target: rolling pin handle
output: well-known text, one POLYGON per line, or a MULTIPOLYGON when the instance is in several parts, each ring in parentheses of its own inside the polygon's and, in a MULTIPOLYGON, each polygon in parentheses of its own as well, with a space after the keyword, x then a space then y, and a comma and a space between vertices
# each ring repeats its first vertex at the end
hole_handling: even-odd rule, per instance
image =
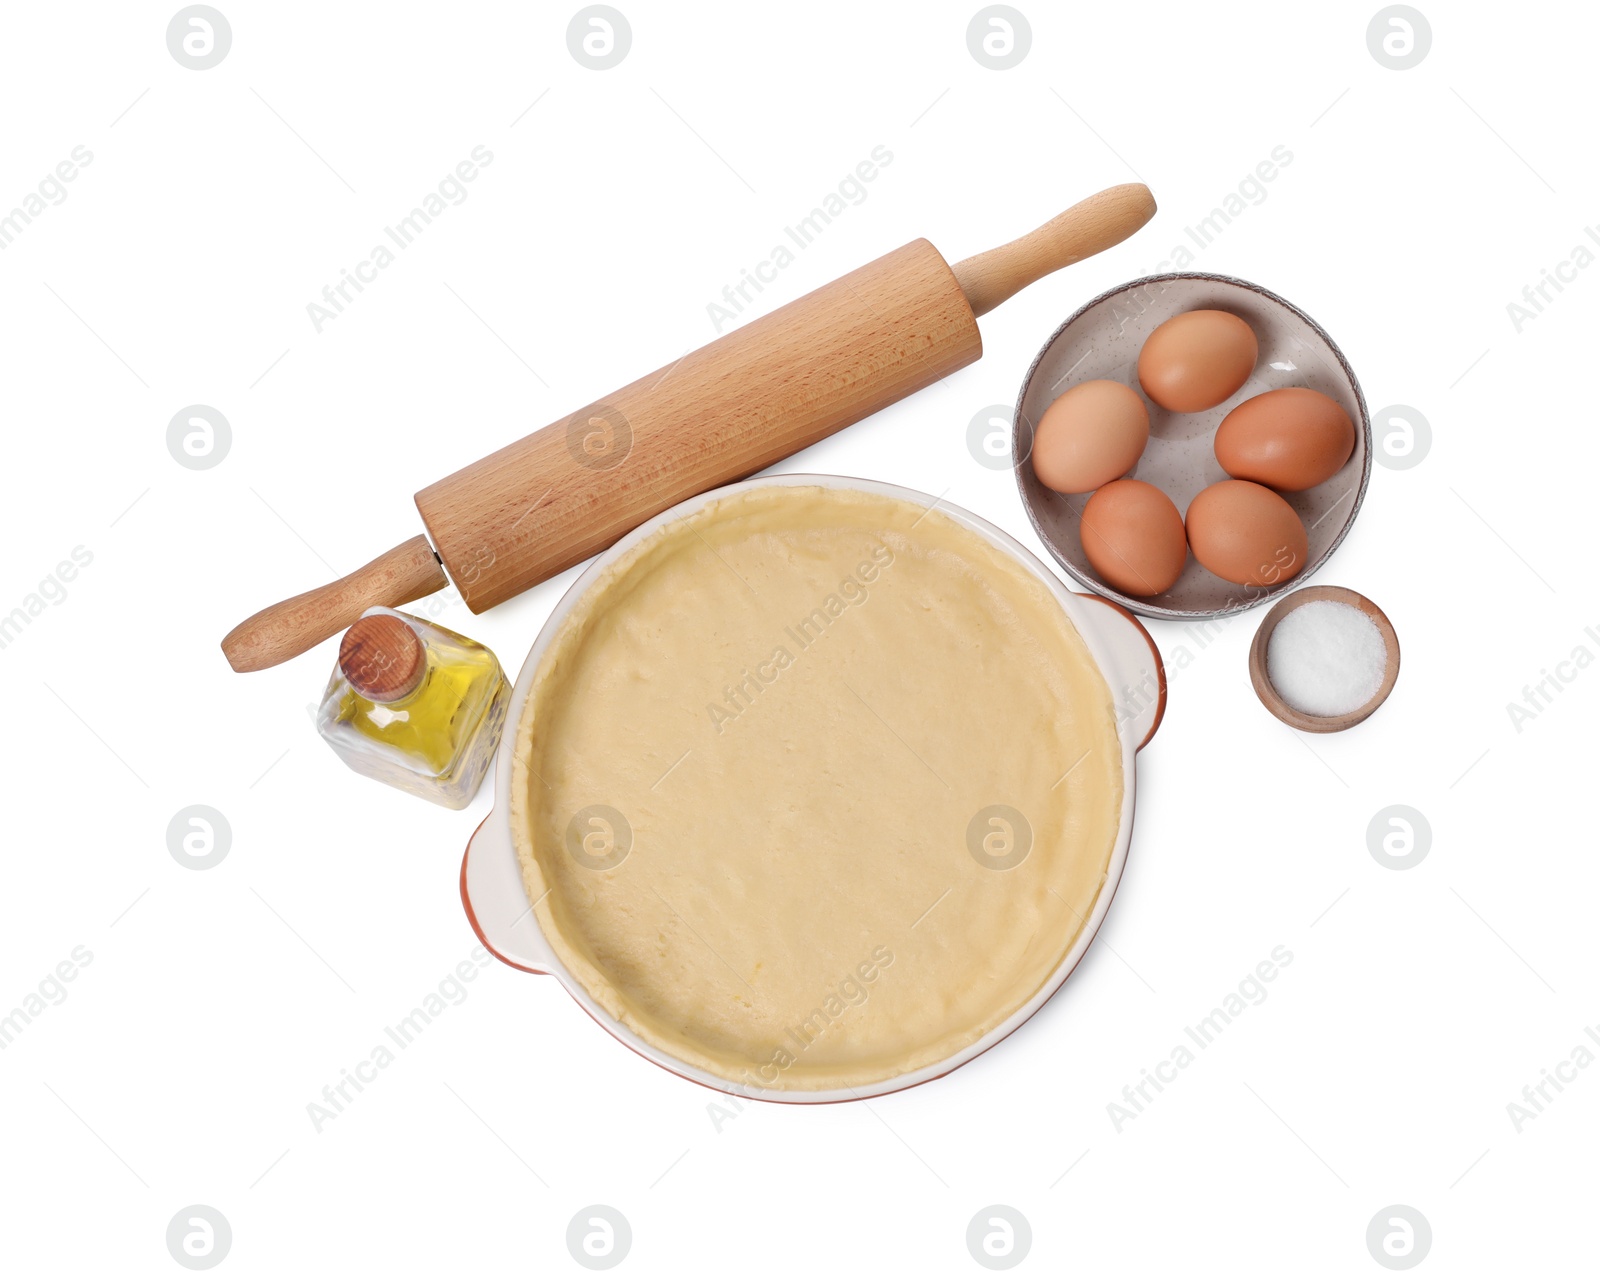
POLYGON ((1108 188, 1066 209, 1050 221, 1018 239, 958 263, 952 268, 975 317, 989 312, 1028 285, 1053 272, 1116 245, 1132 235, 1152 218, 1157 208, 1149 188, 1138 182, 1108 188))
POLYGON ((427 537, 419 534, 339 580, 267 607, 236 626, 222 641, 221 648, 235 672, 250 672, 272 667, 308 650, 348 627, 371 606, 399 606, 444 588, 449 582, 427 537))

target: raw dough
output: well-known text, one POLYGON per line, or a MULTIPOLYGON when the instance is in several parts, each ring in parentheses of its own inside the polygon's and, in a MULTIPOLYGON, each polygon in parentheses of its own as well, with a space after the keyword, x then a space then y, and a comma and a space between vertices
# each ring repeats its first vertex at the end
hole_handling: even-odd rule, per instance
POLYGON ((748 1089, 835 1089, 874 1083, 942 1061, 1014 1015, 1058 969, 1096 903, 1118 832, 1123 794, 1122 758, 1110 691, 1075 629, 1044 585, 1016 560, 938 511, 861 490, 768 485, 729 495, 665 526, 610 567, 581 598, 543 657, 518 727, 511 816, 529 900, 554 951, 601 1008, 669 1055, 748 1089))

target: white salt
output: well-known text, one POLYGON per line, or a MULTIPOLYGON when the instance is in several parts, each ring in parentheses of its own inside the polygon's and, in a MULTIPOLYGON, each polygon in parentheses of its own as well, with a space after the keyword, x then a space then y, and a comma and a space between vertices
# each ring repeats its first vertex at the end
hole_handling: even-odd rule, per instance
POLYGON ((1335 717, 1360 709, 1378 692, 1386 669, 1386 650, 1383 636, 1375 622, 1358 608, 1342 602, 1321 600, 1307 603, 1287 613, 1273 631, 1267 646, 1267 674, 1274 688, 1292 708, 1315 717, 1335 717))

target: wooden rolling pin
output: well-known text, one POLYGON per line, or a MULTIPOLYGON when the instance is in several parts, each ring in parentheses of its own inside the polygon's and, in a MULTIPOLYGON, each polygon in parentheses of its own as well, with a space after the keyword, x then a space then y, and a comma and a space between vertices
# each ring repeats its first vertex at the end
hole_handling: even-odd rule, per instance
POLYGON ((478 613, 597 553, 655 514, 707 489, 744 478, 978 359, 982 350, 976 319, 1041 277, 1121 242, 1154 216, 1155 202, 1144 184, 1127 184, 1101 191, 1021 238, 950 267, 929 241, 918 239, 419 491, 415 499, 429 536, 416 536, 348 576, 260 611, 231 631, 221 643, 228 661, 240 673, 271 667, 346 629, 371 605, 398 606, 446 587, 445 568, 471 610, 478 613))

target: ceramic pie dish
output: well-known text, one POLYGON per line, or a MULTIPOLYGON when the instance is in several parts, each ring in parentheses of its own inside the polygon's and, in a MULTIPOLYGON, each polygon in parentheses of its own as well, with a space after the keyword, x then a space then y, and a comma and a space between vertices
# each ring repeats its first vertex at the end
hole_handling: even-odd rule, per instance
POLYGON ((1136 279, 1094 298, 1066 320, 1046 342, 1025 375, 1014 414, 1012 450, 1021 499, 1041 540, 1064 569, 1083 586, 1142 615, 1170 620, 1227 616, 1276 599, 1305 584, 1342 543, 1362 504, 1371 470, 1371 430, 1364 396, 1348 361, 1326 331, 1298 307, 1258 285, 1218 274, 1176 273, 1136 279), (1149 598, 1124 595, 1099 578, 1084 553, 1078 522, 1090 494, 1067 496, 1044 487, 1028 461, 1035 427, 1050 404, 1071 386, 1097 378, 1117 381, 1139 392, 1150 414, 1150 439, 1131 476, 1164 490, 1182 514, 1201 489, 1228 478, 1214 456, 1212 440, 1223 418, 1243 401, 1270 390, 1299 385, 1318 391, 1340 403, 1357 427, 1353 454, 1335 475, 1307 491, 1283 494, 1308 530, 1308 564, 1300 573, 1271 587, 1236 585, 1210 573, 1190 555, 1177 582, 1164 593, 1149 598), (1257 335, 1259 354, 1254 372, 1236 393, 1212 409, 1191 413, 1172 412, 1155 404, 1141 390, 1137 374, 1138 353, 1155 327, 1178 314, 1199 309, 1219 309, 1242 317, 1257 335))
POLYGON ((693 1081, 753 1098, 828 1103, 892 1092, 945 1074, 1012 1032, 1054 993, 1082 957, 1109 908, 1131 840, 1136 753, 1158 726, 1166 697, 1159 655, 1140 624, 1119 607, 1069 591, 1022 546, 983 520, 917 492, 862 480, 786 474, 696 496, 639 528, 596 560, 555 608, 521 670, 496 766, 496 807, 471 840, 462 867, 463 905, 486 948, 515 968, 554 975, 599 1024, 643 1056, 693 1081))

